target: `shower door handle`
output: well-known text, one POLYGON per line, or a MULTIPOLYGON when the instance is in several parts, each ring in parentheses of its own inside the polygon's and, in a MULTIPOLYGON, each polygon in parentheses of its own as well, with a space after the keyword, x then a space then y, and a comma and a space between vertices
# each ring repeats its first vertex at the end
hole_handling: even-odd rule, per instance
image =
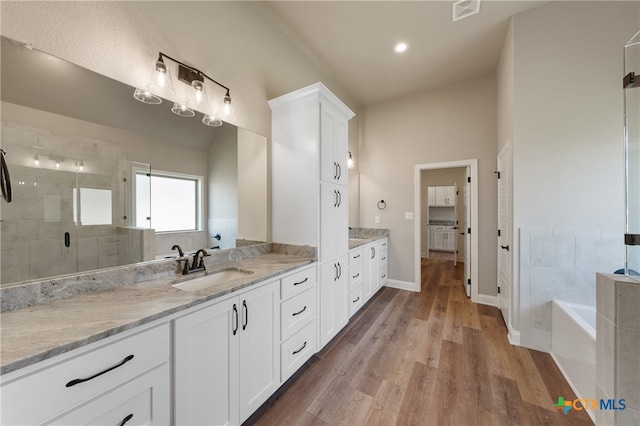
POLYGON ((503 246, 501 244, 501 249, 503 249, 507 251, 509 251, 509 245, 503 246))

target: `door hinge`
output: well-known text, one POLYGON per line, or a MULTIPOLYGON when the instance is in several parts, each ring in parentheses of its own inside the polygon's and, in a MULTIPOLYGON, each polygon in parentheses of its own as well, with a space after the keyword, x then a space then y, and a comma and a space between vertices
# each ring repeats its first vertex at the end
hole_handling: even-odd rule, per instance
POLYGON ((471 234, 471 228, 468 228, 467 233, 470 234, 471 234))
POLYGON ((471 177, 467 177, 467 182, 470 183, 471 183, 471 177))
POLYGON ((497 178, 499 179, 501 178, 501 174, 500 171, 494 171, 495 174, 497 174, 497 178))
POLYGON ((502 230, 498 229, 497 234, 499 236, 501 236, 501 231, 502 230))
POLYGON ((470 285, 471 285, 471 281, 470 277, 467 281, 467 284, 470 285))
POLYGON ((501 290, 499 286, 498 285, 497 292, 499 295, 501 292, 501 290))

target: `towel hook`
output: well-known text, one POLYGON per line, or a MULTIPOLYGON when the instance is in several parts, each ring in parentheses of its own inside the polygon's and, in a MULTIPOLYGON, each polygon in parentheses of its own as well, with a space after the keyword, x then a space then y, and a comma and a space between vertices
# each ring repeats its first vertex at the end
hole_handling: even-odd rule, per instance
POLYGON ((377 206, 379 210, 383 210, 386 209, 387 205, 385 201, 384 200, 380 200, 377 204, 377 206))

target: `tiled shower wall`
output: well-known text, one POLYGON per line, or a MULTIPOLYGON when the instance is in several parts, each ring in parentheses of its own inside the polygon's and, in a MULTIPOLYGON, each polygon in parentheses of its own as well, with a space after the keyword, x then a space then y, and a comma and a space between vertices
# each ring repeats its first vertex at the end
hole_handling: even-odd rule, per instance
POLYGON ((549 352, 551 348, 551 300, 557 299, 596 307, 596 272, 612 273, 624 265, 624 240, 622 231, 618 232, 594 229, 579 230, 563 229, 532 229, 520 228, 520 303, 521 345, 538 350, 549 352))
POLYGON ((121 145, 91 138, 72 136, 44 129, 2 121, 2 146, 7 152, 7 160, 13 188, 13 202, 2 204, 1 217, 1 255, 2 261, 1 282, 8 283, 113 266, 141 261, 144 249, 141 239, 142 234, 122 228, 125 224, 125 188, 123 184, 123 150, 121 145), (78 187, 112 190, 112 225, 101 225, 76 227, 73 216, 73 189, 78 187), (64 232, 69 232, 71 239, 70 248, 64 245, 64 232), (83 171, 76 171, 76 166, 82 160, 83 171), (37 153, 40 162, 37 166, 33 160, 37 153), (57 160, 61 168, 54 167, 57 160))

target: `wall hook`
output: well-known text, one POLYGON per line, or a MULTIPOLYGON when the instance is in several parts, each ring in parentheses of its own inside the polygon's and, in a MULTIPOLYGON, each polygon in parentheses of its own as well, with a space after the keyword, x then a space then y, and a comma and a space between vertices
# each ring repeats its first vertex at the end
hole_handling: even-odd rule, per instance
POLYGON ((387 205, 385 201, 384 200, 380 200, 377 204, 377 206, 379 210, 383 210, 386 209, 387 205))

